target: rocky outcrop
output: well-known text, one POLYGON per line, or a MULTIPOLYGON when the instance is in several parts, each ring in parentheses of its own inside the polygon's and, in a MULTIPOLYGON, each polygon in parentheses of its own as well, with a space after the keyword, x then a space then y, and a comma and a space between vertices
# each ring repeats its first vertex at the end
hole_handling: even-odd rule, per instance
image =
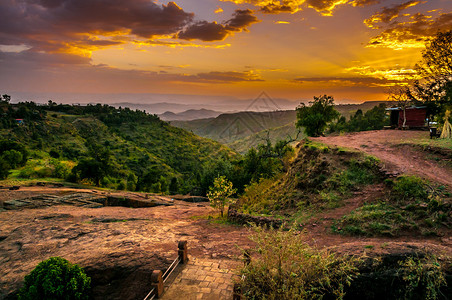
POLYGON ((141 199, 130 197, 126 197, 118 195, 103 195, 88 193, 72 193, 68 195, 42 195, 20 199, 4 201, 3 204, 3 209, 8 210, 12 210, 30 208, 40 208, 58 205, 68 205, 89 208, 99 208, 105 206, 119 206, 136 208, 161 206, 162 205, 169 206, 173 204, 164 201, 160 201, 153 199, 141 199))
POLYGON ((269 217, 255 216, 238 212, 235 208, 231 207, 230 207, 228 211, 228 219, 233 222, 241 224, 251 224, 249 223, 255 224, 259 226, 265 226, 269 227, 278 228, 282 226, 283 222, 284 221, 276 219, 269 217))

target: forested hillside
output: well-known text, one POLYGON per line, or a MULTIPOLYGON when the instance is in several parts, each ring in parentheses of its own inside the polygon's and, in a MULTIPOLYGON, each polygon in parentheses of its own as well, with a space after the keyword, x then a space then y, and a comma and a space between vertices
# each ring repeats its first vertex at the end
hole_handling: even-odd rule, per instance
MULTIPOLYGON (((267 138, 273 143, 282 140, 293 139, 298 135, 299 140, 304 137, 303 132, 298 133, 295 123, 297 118, 296 110, 288 110, 284 111, 262 112, 255 112, 247 111, 236 113, 222 114, 215 118, 210 118, 188 121, 171 121, 170 123, 175 126, 192 132, 200 136, 209 138, 227 145, 239 153, 246 153, 250 147, 256 147, 260 144, 265 143, 267 138)), ((365 112, 370 110, 376 106, 383 103, 389 106, 391 103, 387 101, 370 101, 358 104, 335 105, 335 109, 340 113, 344 120, 353 117, 357 110, 365 112)))
POLYGON ((174 127, 154 116, 143 112, 97 104, 84 106, 58 105, 50 101, 48 105, 37 105, 32 102, 11 104, 6 94, 0 104, 1 119, 0 124, 0 161, 3 165, 3 177, 27 179, 51 177, 121 189, 161 192, 200 193, 201 181, 208 181, 206 171, 212 169, 219 162, 231 161, 238 157, 237 153, 214 141, 199 137, 182 129, 174 127))

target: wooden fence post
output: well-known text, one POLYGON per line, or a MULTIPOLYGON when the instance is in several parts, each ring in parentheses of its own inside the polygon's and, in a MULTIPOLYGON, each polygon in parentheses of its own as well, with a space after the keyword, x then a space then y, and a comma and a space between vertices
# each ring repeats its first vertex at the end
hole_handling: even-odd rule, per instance
POLYGON ((178 246, 178 254, 180 261, 181 264, 186 264, 184 263, 188 262, 188 256, 187 245, 187 241, 179 241, 178 246))
POLYGON ((163 293, 164 288, 162 275, 162 271, 160 270, 154 270, 151 276, 151 284, 155 291, 156 298, 160 298, 163 293))

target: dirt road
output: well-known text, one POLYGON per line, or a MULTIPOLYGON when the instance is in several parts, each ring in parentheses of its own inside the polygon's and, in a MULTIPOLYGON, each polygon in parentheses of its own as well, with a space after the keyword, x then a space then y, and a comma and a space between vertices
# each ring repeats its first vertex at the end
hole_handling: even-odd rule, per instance
POLYGON ((378 158, 383 162, 385 169, 395 173, 415 175, 447 186, 452 189, 452 169, 439 161, 435 161, 428 152, 417 150, 407 144, 415 140, 428 139, 429 133, 425 131, 379 130, 381 131, 371 131, 354 133, 338 136, 333 136, 314 138, 312 139, 329 145, 331 145, 350 148, 365 152, 378 158))

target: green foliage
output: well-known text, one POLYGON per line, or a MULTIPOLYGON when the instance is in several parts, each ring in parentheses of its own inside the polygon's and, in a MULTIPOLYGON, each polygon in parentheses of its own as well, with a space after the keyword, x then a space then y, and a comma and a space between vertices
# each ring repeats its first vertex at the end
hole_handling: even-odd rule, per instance
POLYGON ((52 175, 50 176, 57 178, 65 179, 69 175, 71 170, 69 166, 66 164, 57 159, 52 159, 51 158, 50 163, 53 167, 52 175))
POLYGON ((418 257, 410 257, 404 261, 400 262, 399 276, 402 277, 405 286, 402 290, 404 291, 404 299, 438 299, 441 294, 440 289, 446 285, 445 277, 437 258, 431 255, 428 255, 422 258, 418 257))
POLYGON ((90 286, 91 280, 79 266, 71 263, 60 257, 53 257, 43 261, 29 274, 25 278, 25 282, 24 286, 19 293, 19 300, 34 300, 38 299, 55 300, 63 299, 67 300, 90 299, 90 286))
POLYGON ((236 189, 233 188, 233 184, 229 181, 224 176, 220 176, 215 179, 213 185, 209 189, 207 196, 211 202, 211 206, 220 210, 221 216, 223 217, 224 208, 230 201, 229 197, 236 193, 236 189))
POLYGON ((392 189, 392 197, 396 200, 403 200, 401 201, 410 200, 425 200, 428 195, 426 188, 426 184, 421 178, 414 176, 400 176, 394 181, 392 189))
MULTIPOLYGON (((5 142, 0 141, 0 158, 2 152, 13 149, 22 153, 22 161, 14 175, 29 178, 38 178, 42 176, 64 177, 68 180, 76 182, 97 184, 115 188, 124 180, 127 190, 156 191, 167 193, 171 178, 178 178, 177 193, 188 193, 205 195, 214 178, 203 181, 203 176, 209 168, 223 162, 230 163, 241 158, 236 153, 216 142, 198 137, 193 134, 172 126, 145 112, 126 108, 116 108, 106 105, 67 105, 52 103, 37 106, 32 102, 12 104, 7 101, 1 101, 0 136, 5 142), (16 147, 22 147, 36 153, 40 153, 39 157, 42 161, 23 167, 29 155, 16 147), (25 119, 21 126, 16 123, 15 118, 25 119), (67 168, 74 170, 66 176, 67 168), (62 165, 51 160, 61 161, 62 165)), ((2 159, 1 177, 6 177, 11 167, 2 159)))
POLYGON ((385 203, 379 203, 375 204, 367 204, 342 217, 339 222, 333 225, 333 231, 344 234, 353 235, 384 236, 393 236, 397 234, 400 229, 412 229, 416 228, 416 224, 409 219, 406 215, 402 215, 395 207, 385 203))
POLYGON ((345 170, 334 173, 329 179, 324 182, 328 190, 333 190, 338 191, 343 194, 348 194, 349 191, 351 191, 360 186, 374 183, 377 179, 377 173, 379 161, 372 157, 365 157, 363 161, 359 161, 355 159, 350 159, 347 167, 345 170))
POLYGON ((251 263, 242 267, 241 274, 245 276, 239 283, 244 294, 249 299, 279 299, 283 300, 302 299, 343 299, 346 287, 350 285, 357 272, 354 259, 340 257, 325 250, 316 250, 308 246, 303 235, 293 231, 273 230, 267 230, 260 228, 256 228, 256 233, 251 235, 251 239, 256 243, 256 247, 251 254, 252 258, 251 263))
POLYGON ((370 156, 365 156, 356 152, 343 151, 342 149, 333 149, 321 144, 305 141, 304 145, 300 148, 297 157, 293 159, 286 172, 274 178, 273 182, 255 181, 246 188, 245 192, 239 199, 238 204, 242 206, 243 210, 255 213, 273 212, 284 210, 286 214, 288 210, 302 210, 307 213, 309 209, 314 210, 333 208, 341 206, 343 198, 351 196, 351 192, 359 189, 366 185, 377 182, 379 175, 380 163, 378 159, 370 156))
POLYGON ((240 201, 242 205, 242 210, 247 213, 260 212, 264 209, 268 208, 274 205, 274 199, 272 199, 271 190, 274 183, 274 179, 266 179, 262 178, 257 182, 252 182, 245 187, 245 193, 241 196, 240 201))
POLYGON ((17 142, 8 140, 0 140, 0 156, 5 162, 9 164, 11 168, 16 168, 16 167, 25 165, 29 156, 29 152, 27 150, 25 146, 17 142))
POLYGON ((299 128, 305 127, 305 131, 308 136, 321 136, 325 130, 327 126, 327 124, 340 116, 339 112, 334 108, 334 100, 332 96, 322 95, 324 96, 314 97, 314 102, 310 102, 312 105, 308 107, 302 103, 297 109, 297 121, 296 126, 299 128))
POLYGON ((135 191, 138 177, 134 173, 130 173, 127 178, 127 190, 130 191, 135 191))
POLYGON ((357 110, 355 114, 350 116, 348 123, 344 117, 339 118, 337 122, 330 125, 329 132, 351 132, 383 129, 384 126, 388 124, 389 119, 388 118, 385 110, 386 106, 383 102, 377 106, 374 107, 363 114, 362 110, 357 110))
POLYGON ((0 158, 0 180, 5 179, 7 178, 10 173, 11 168, 9 164, 7 162, 0 158))
POLYGON ((377 203, 367 204, 342 217, 333 227, 333 231, 344 234, 356 235, 379 236, 395 236, 406 230, 418 232, 425 235, 437 235, 437 230, 443 226, 449 226, 451 220, 447 213, 451 208, 449 203, 443 199, 440 189, 427 191, 426 184, 422 179, 412 176, 401 176, 393 182, 391 180, 391 192, 387 198, 377 203))
POLYGON ((427 111, 428 117, 432 120, 436 117, 436 121, 441 121, 447 108, 452 106, 452 81, 451 77, 452 73, 452 30, 443 32, 439 32, 431 39, 426 42, 426 47, 422 54, 422 59, 416 66, 417 71, 422 80, 414 82, 413 86, 408 90, 408 97, 413 100, 421 103, 427 107, 427 111))

